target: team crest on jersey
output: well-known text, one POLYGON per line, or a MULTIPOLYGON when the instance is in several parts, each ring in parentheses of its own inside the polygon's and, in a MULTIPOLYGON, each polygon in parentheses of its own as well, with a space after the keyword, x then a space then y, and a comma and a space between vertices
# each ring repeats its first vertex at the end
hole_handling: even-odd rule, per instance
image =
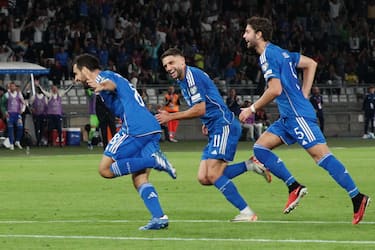
POLYGON ((190 88, 189 91, 191 95, 195 95, 197 92, 197 88, 198 87, 194 86, 190 88))
POLYGON ((289 57, 288 53, 284 52, 282 54, 284 58, 289 58, 289 57))
POLYGON ((267 62, 265 62, 265 63, 261 65, 261 68, 263 72, 267 70, 268 66, 269 66, 267 62))

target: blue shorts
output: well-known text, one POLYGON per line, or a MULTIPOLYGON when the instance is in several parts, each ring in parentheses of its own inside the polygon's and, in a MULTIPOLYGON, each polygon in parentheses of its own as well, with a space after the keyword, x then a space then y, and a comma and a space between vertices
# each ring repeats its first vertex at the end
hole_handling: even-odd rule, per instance
POLYGON ((21 114, 17 113, 9 113, 9 117, 7 119, 7 126, 10 127, 23 127, 22 117, 21 114))
POLYGON ((212 131, 209 131, 208 137, 209 141, 203 151, 202 160, 213 159, 221 159, 228 162, 233 160, 235 155, 238 142, 241 136, 242 129, 239 122, 236 118, 230 125, 219 126, 215 127, 212 131))
POLYGON ((159 141, 160 139, 160 133, 151 134, 143 136, 137 137, 131 136, 125 133, 126 132, 122 129, 117 133, 116 133, 110 141, 105 149, 104 154, 105 155, 112 158, 115 161, 119 159, 130 158, 141 158, 149 156, 160 149, 159 141))
POLYGON ((326 142, 325 138, 318 125, 316 121, 309 120, 303 117, 295 117, 291 118, 280 118, 271 125, 267 130, 267 131, 280 137, 285 144, 290 145, 296 143, 300 144, 304 149, 310 148, 317 144, 325 144, 326 142))

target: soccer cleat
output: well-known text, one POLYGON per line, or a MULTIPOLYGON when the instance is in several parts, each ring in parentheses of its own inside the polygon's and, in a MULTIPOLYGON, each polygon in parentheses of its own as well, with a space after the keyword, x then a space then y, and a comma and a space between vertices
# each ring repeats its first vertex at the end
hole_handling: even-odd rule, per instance
POLYGON ((170 138, 170 142, 172 142, 177 143, 178 141, 178 140, 174 138, 170 138))
POLYGON ((265 167, 264 166, 255 156, 251 156, 249 160, 253 170, 255 172, 258 174, 262 175, 269 184, 272 180, 272 176, 269 170, 265 167))
POLYGON ((231 222, 253 222, 257 221, 258 218, 256 214, 247 214, 241 213, 239 214, 232 219, 231 218, 231 222))
POLYGON ((366 208, 369 206, 371 200, 369 196, 363 195, 363 197, 359 208, 357 212, 354 213, 353 217, 352 224, 357 224, 362 220, 365 213, 366 208))
POLYGON ((154 157, 156 161, 156 166, 154 166, 154 168, 160 171, 164 171, 168 173, 173 179, 176 179, 176 170, 172 165, 167 159, 165 155, 160 151, 160 150, 152 154, 152 157, 154 157))
POLYGON ((14 145, 12 143, 9 147, 10 150, 14 150, 14 145))
POLYGON ((22 149, 22 147, 19 141, 16 141, 14 145, 16 146, 20 149, 22 149))
POLYGON ((307 190, 308 189, 304 186, 301 185, 299 186, 291 192, 290 191, 289 197, 283 212, 286 214, 290 213, 291 211, 297 207, 301 198, 308 193, 307 190))
POLYGON ((166 215, 162 216, 164 217, 158 218, 152 218, 147 225, 141 227, 138 229, 143 231, 146 230, 153 230, 166 229, 168 226, 168 216, 166 215))

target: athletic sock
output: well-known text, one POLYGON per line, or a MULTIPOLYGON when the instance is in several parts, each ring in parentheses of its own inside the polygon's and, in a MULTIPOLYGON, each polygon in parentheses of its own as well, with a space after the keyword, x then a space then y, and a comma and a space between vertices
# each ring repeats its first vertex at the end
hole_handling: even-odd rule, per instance
POLYGON ((337 158, 330 153, 326 155, 323 158, 318 161, 318 165, 320 166, 329 172, 329 173, 338 184, 347 191, 348 195, 352 198, 358 195, 359 191, 351 177, 346 169, 342 163, 336 159, 337 158))
POLYGON ((241 163, 237 163, 229 165, 224 169, 223 174, 225 176, 230 179, 234 179, 233 178, 238 176, 247 171, 248 171, 247 167, 245 162, 239 162, 241 163))
POLYGON ((289 171, 286 167, 282 160, 278 157, 269 149, 262 146, 258 144, 254 144, 254 154, 257 159, 263 164, 264 164, 267 169, 273 174, 280 179, 283 180, 286 185, 289 186, 295 182, 296 181, 289 171))
POLYGON ((236 187, 232 181, 227 177, 223 175, 216 180, 214 184, 217 189, 222 193, 229 202, 241 211, 243 209, 247 207, 247 205, 245 201, 239 193, 236 187))
POLYGON ((140 196, 143 200, 145 205, 151 214, 153 218, 161 218, 164 214, 159 201, 158 195, 154 187, 151 183, 144 183, 138 188, 138 192, 140 196))
POLYGON ((129 158, 117 160, 117 161, 111 164, 110 168, 111 172, 115 175, 115 177, 126 175, 138 172, 147 168, 152 168, 155 164, 155 160, 152 156, 147 158, 129 158))
POLYGON ((289 184, 288 189, 289 193, 290 193, 296 189, 300 186, 301 186, 300 183, 299 183, 296 181, 294 182, 290 185, 289 184))
POLYGON ((357 195, 352 198, 353 208, 354 213, 358 212, 359 209, 363 199, 364 195, 360 193, 357 194, 357 195))

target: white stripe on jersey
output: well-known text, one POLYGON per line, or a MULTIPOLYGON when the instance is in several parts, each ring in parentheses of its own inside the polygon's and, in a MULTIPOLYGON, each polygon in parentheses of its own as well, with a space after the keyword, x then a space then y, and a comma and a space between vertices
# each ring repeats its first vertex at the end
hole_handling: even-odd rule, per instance
POLYGON ((302 130, 306 136, 309 142, 311 142, 315 140, 316 138, 308 125, 303 117, 296 117, 297 122, 300 126, 302 130))
POLYGON ((110 142, 110 145, 109 143, 107 152, 108 151, 114 154, 115 153, 116 153, 119 147, 122 143, 128 136, 127 134, 120 135, 119 133, 115 134, 115 135, 110 142))
POLYGON ((219 150, 220 154, 225 154, 225 152, 227 144, 229 132, 229 125, 227 125, 223 127, 223 131, 220 145, 219 150))
POLYGON ((262 54, 261 54, 259 58, 260 58, 260 63, 262 64, 266 62, 267 61, 266 58, 265 53, 266 55, 266 48, 262 54))
POLYGON ((194 78, 190 69, 188 68, 186 73, 186 77, 188 85, 189 88, 195 85, 195 83, 194 78))

